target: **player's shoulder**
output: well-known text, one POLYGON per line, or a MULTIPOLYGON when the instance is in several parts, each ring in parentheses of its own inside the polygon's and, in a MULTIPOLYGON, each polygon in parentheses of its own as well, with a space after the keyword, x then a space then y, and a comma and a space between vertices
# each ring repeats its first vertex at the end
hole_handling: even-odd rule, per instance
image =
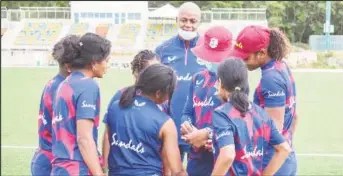
POLYGON ((118 115, 121 111, 122 112, 119 102, 120 101, 111 101, 108 106, 107 113, 107 115, 111 115, 109 114, 116 115, 114 114, 118 115))
MULTIPOLYGON (((171 118, 164 110, 162 106, 160 105, 156 105, 156 107, 146 107, 150 110, 148 111, 151 112, 151 116, 152 115, 157 118, 155 118, 155 119, 164 121, 170 118, 171 118)), ((150 112, 149 115, 150 117, 150 112)))
POLYGON ((120 89, 115 92, 114 96, 119 96, 129 87, 124 87, 120 89))
POLYGON ((81 92, 88 91, 96 92, 99 91, 99 86, 98 82, 94 79, 92 78, 88 78, 84 77, 84 78, 79 79, 81 80, 71 82, 70 84, 73 89, 74 90, 81 93, 81 92))
POLYGON ((52 78, 53 79, 48 80, 45 86, 44 90, 50 92, 48 91, 52 91, 58 88, 59 85, 63 82, 65 78, 59 75, 56 76, 52 78))
POLYGON ((161 110, 161 105, 156 104, 149 101, 144 97, 144 99, 142 95, 136 95, 132 104, 134 107, 139 108, 141 112, 145 112, 142 114, 147 114, 151 115, 154 114, 154 115, 159 117, 160 116, 169 116, 166 113, 161 110))
POLYGON ((125 87, 124 87, 117 91, 117 94, 122 94, 128 87, 129 86, 125 87))
POLYGON ((267 84, 281 84, 285 83, 285 81, 282 74, 281 73, 281 72, 276 69, 272 68, 274 69, 271 69, 262 73, 261 81, 262 85, 267 84))
POLYGON ((252 113, 252 114, 257 116, 262 119, 266 120, 270 119, 269 115, 268 114, 263 108, 258 105, 254 103, 251 103, 251 107, 250 110, 252 113))
POLYGON ((80 84, 86 85, 91 87, 89 88, 98 88, 99 86, 98 82, 93 78, 85 78, 87 77, 83 78, 80 80, 80 84))
POLYGON ((127 88, 128 87, 123 87, 125 88, 122 88, 116 91, 114 95, 110 101, 110 103, 112 103, 116 101, 119 101, 121 96, 123 93, 127 88))
POLYGON ((176 38, 176 36, 173 36, 168 39, 161 42, 157 47, 157 48, 162 47, 168 46, 169 45, 175 42, 176 38))
POLYGON ((44 89, 47 90, 52 88, 54 82, 54 78, 50 79, 46 82, 44 89))
POLYGON ((175 42, 176 38, 176 36, 172 36, 172 37, 162 42, 157 46, 155 52, 157 53, 155 54, 161 55, 162 52, 169 49, 171 45, 172 46, 175 42))
POLYGON ((215 108, 215 109, 212 116, 213 116, 212 118, 213 124, 222 125, 220 124, 224 121, 223 120, 227 122, 232 123, 232 119, 236 117, 232 117, 232 113, 231 112, 233 109, 231 103, 227 102, 226 102, 215 108))
POLYGON ((224 103, 214 109, 214 112, 218 113, 216 114, 221 114, 227 116, 230 111, 232 108, 232 107, 231 103, 227 102, 224 103))
POLYGON ((52 86, 53 88, 57 88, 65 79, 66 78, 60 75, 56 75, 52 80, 52 86))
POLYGON ((214 111, 215 111, 219 112, 224 110, 227 103, 228 102, 224 103, 215 108, 214 111))
POLYGON ((269 68, 262 71, 262 75, 265 76, 275 77, 280 76, 285 73, 288 74, 290 71, 288 66, 286 62, 281 60, 282 61, 275 61, 273 65, 269 67, 269 68))

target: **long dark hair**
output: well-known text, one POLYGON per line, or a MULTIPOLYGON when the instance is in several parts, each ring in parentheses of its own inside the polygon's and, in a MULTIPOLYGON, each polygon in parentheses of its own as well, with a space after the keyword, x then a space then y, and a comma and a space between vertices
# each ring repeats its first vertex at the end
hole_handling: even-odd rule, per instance
POLYGON ((272 28, 271 30, 270 28, 270 40, 269 45, 267 50, 270 57, 279 61, 286 57, 289 53, 291 49, 291 45, 289 40, 285 34, 283 32, 276 28, 272 28))
POLYGON ((230 92, 230 98, 229 96, 230 101, 234 108, 235 108, 240 112, 242 117, 244 117, 246 112, 248 112, 249 108, 249 100, 247 92, 249 91, 248 76, 248 71, 246 65, 241 59, 235 58, 231 58, 224 60, 218 67, 218 76, 224 89, 230 92))
POLYGON ((94 61, 100 62, 106 59, 110 52, 111 46, 111 42, 108 40, 96 34, 92 33, 85 33, 76 43, 75 41, 71 42, 67 40, 66 40, 62 43, 64 50, 64 57, 61 58, 61 62, 70 64, 71 68, 77 68, 75 69, 84 68, 89 65, 94 61))
POLYGON ((58 62, 59 66, 63 66, 65 64, 66 60, 70 60, 73 58, 69 58, 72 56, 71 51, 68 50, 68 46, 66 49, 64 46, 77 45, 80 39, 80 37, 76 35, 67 35, 56 43, 53 48, 52 55, 55 61, 56 60, 58 62))
MULTIPOLYGON (((143 94, 148 95, 155 95, 155 93, 159 90, 163 95, 167 94, 169 98, 169 103, 170 105, 170 100, 176 86, 176 81, 177 81, 175 73, 170 67, 160 64, 153 64, 144 69, 139 75, 134 85, 131 86, 126 89, 123 93, 120 98, 119 104, 121 108, 127 108, 133 101, 137 90, 141 90, 143 94)), ((170 108, 168 108, 168 112, 170 112, 170 108)))

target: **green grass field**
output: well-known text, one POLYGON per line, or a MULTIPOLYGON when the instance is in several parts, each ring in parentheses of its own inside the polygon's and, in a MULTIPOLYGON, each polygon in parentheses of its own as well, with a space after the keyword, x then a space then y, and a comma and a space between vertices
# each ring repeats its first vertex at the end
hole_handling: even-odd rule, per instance
MULTIPOLYGON (((293 73, 297 83, 297 98, 299 118, 300 118, 295 138, 295 149, 298 154, 298 175, 343 175, 343 116, 341 113, 343 109, 342 103, 343 97, 343 73, 293 73)), ((1 143, 2 147, 1 164, 1 175, 30 175, 30 163, 34 150, 30 146, 37 146, 37 137, 38 113, 39 101, 42 89, 46 82, 56 74, 57 69, 51 68, 1 68, 1 143)), ((105 107, 117 89, 132 83, 132 78, 129 71, 111 69, 100 82, 101 92, 101 115, 103 116, 105 107)), ((251 90, 254 89, 260 76, 260 72, 254 72, 250 74, 251 86, 251 90)), ((104 125, 100 126, 100 134, 103 133, 104 125)))

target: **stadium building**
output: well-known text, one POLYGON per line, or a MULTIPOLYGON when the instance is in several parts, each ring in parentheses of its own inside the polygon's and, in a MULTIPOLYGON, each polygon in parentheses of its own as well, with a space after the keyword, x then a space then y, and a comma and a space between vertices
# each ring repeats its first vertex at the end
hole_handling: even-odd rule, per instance
MULTIPOLYGON (((81 35, 87 32, 94 32, 109 39, 112 43, 112 61, 114 66, 128 66, 133 54, 142 49, 153 49, 161 42, 169 38, 177 33, 176 19, 178 8, 171 5, 167 4, 159 8, 148 8, 148 1, 70 1, 70 7, 22 7, 19 9, 11 9, 1 8, 1 35, 2 53, 3 57, 2 62, 3 66, 39 66, 56 65, 51 59, 51 50, 56 41, 68 34, 76 34, 81 35)), ((251 24, 267 26, 266 9, 254 8, 214 8, 209 11, 202 11, 201 18, 202 22, 199 30, 200 34, 212 25, 223 25, 233 32, 234 37, 246 26, 251 24)))

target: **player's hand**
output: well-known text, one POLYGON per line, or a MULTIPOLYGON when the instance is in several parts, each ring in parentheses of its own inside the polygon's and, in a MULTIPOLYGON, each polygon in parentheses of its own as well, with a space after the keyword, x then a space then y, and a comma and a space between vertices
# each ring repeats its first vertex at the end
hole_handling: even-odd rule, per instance
POLYGON ((181 124, 181 128, 180 130, 182 135, 185 135, 190 133, 193 132, 194 129, 195 131, 196 127, 195 127, 190 123, 187 121, 185 121, 185 122, 181 124))
POLYGON ((181 138, 194 147, 199 148, 204 147, 208 139, 208 133, 206 129, 196 130, 198 129, 192 131, 192 132, 182 136, 181 138))

